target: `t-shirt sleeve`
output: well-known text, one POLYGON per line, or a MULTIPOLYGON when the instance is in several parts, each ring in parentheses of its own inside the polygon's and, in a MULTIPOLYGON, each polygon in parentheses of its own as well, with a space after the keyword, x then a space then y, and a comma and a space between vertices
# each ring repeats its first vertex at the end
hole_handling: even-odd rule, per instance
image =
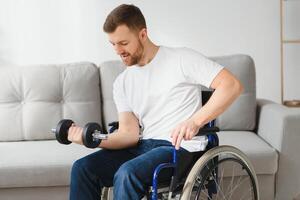
POLYGON ((199 84, 209 88, 214 79, 217 75, 224 67, 221 65, 209 59, 200 53, 191 49, 185 48, 183 48, 180 54, 181 62, 181 67, 183 74, 185 78, 188 83, 197 84, 199 84))
POLYGON ((131 112, 132 110, 128 104, 128 102, 124 89, 124 87, 122 79, 122 75, 119 75, 114 82, 113 87, 113 97, 118 113, 123 112, 131 112))

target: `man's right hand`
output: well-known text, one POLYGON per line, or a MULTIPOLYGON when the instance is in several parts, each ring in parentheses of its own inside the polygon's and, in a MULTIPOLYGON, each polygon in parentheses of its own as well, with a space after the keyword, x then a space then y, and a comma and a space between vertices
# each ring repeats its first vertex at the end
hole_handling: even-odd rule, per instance
POLYGON ((82 136, 83 132, 83 128, 82 128, 78 126, 77 126, 73 123, 71 127, 69 128, 68 135, 68 140, 71 142, 76 143, 82 145, 83 145, 82 136))

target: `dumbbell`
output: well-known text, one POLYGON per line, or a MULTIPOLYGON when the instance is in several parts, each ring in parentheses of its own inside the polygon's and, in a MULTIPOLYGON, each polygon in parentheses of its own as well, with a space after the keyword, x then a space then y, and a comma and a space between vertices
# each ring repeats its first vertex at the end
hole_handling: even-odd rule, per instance
MULTIPOLYGON (((99 146, 102 140, 106 140, 108 137, 108 135, 104 133, 104 132, 101 126, 97 123, 92 122, 94 123, 89 123, 85 125, 83 129, 82 140, 84 145, 89 148, 95 148, 99 146)), ((58 124, 56 128, 51 129, 52 132, 55 133, 57 141, 62 144, 67 144, 65 145, 72 143, 72 142, 68 140, 68 133, 69 129, 74 122, 72 120, 68 119, 62 119, 58 124)))
POLYGON ((68 119, 64 119, 60 121, 59 122, 56 127, 56 128, 51 129, 51 132, 55 134, 56 138, 56 139, 59 143, 67 145, 73 143, 68 140, 68 131, 71 126, 74 122, 72 120, 68 119))
POLYGON ((99 146, 102 140, 107 140, 108 138, 108 134, 104 132, 104 131, 101 126, 97 123, 93 122, 86 124, 83 129, 83 131, 82 140, 84 145, 89 148, 95 148, 99 146))
MULTIPOLYGON (((93 123, 90 123, 86 124, 83 130, 82 140, 84 145, 89 148, 95 148, 99 146, 102 140, 107 140, 108 138, 108 134, 105 132, 104 131, 101 126, 97 123, 91 122, 93 123)), ((117 122, 116 122, 109 123, 109 126, 113 126, 112 127, 109 132, 110 133, 119 128, 119 123, 117 122)), ((143 139, 142 138, 142 135, 139 135, 139 140, 143 139)))

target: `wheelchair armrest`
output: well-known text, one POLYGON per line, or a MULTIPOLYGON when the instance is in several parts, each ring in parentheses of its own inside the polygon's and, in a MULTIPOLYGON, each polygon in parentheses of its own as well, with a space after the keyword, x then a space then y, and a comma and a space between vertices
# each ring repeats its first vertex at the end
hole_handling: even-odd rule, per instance
POLYGON ((110 127, 109 132, 110 133, 112 133, 119 128, 119 122, 117 121, 113 121, 115 122, 111 122, 107 125, 110 127))
POLYGON ((208 134, 218 132, 221 130, 217 127, 202 127, 197 134, 197 136, 207 135, 208 134))
MULTIPOLYGON (((114 121, 112 122, 111 122, 107 125, 111 128, 109 128, 109 133, 113 133, 115 130, 119 129, 119 121, 114 121)), ((140 124, 139 127, 141 128, 140 124)))

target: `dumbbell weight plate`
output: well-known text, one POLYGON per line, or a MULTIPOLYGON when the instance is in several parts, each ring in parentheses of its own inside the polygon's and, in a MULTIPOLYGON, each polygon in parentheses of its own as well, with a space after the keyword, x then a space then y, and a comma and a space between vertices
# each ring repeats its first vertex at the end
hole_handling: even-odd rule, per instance
POLYGON ((92 133, 93 135, 94 131, 98 131, 103 132, 103 131, 101 127, 98 123, 93 123, 93 122, 91 123, 87 123, 84 128, 82 137, 83 143, 86 147, 90 148, 94 148, 98 147, 101 141, 100 139, 93 139, 92 133))
POLYGON ((72 120, 66 119, 64 119, 60 121, 57 126, 56 129, 55 133, 57 141, 62 144, 70 144, 73 143, 68 140, 68 131, 71 126, 74 122, 72 120))

